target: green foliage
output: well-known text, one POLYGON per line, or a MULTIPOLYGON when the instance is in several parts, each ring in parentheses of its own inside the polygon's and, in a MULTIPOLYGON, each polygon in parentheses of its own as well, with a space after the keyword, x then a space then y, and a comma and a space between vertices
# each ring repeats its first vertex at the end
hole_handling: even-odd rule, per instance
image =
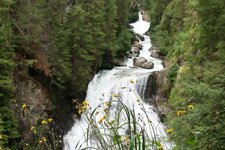
POLYGON ((13 97, 14 88, 12 82, 12 73, 15 65, 12 59, 15 51, 19 56, 21 60, 17 60, 25 63, 26 75, 38 80, 44 85, 47 86, 52 99, 57 100, 66 99, 69 97, 75 97, 86 91, 87 85, 93 76, 102 66, 109 57, 112 59, 107 66, 112 67, 114 59, 124 57, 130 49, 132 34, 128 26, 128 21, 134 20, 137 16, 138 7, 135 5, 131 7, 132 0, 84 0, 78 0, 68 3, 63 0, 48 1, 42 0, 37 1, 27 0, 4 0, 0 2, 0 54, 0 105, 1 109, 0 116, 0 133, 5 139, 0 141, 0 147, 15 147, 15 140, 18 136, 16 129, 17 127, 13 114, 9 109, 10 101, 13 97), (35 65, 43 65, 39 68, 35 65), (49 71, 45 74, 45 69, 49 71))
POLYGON ((126 56, 128 51, 131 49, 131 41, 133 37, 133 36, 132 32, 128 29, 123 29, 119 35, 117 40, 118 44, 118 48, 116 52, 115 53, 115 57, 118 58, 124 58, 124 56, 126 56))
POLYGON ((48 29, 48 25, 49 21, 47 18, 49 17, 48 14, 47 4, 46 2, 42 0, 38 2, 33 2, 29 0, 20 0, 22 1, 17 1, 15 5, 15 10, 16 12, 14 18, 13 16, 14 23, 16 26, 16 33, 15 38, 18 48, 19 46, 19 51, 24 52, 29 56, 29 57, 34 58, 34 56, 37 52, 38 51, 43 49, 41 44, 44 42, 47 42, 46 33, 48 29))
POLYGON ((50 61, 53 68, 53 82, 57 87, 61 87, 61 91, 70 89, 72 95, 86 92, 87 84, 95 73, 100 68, 106 66, 101 64, 106 61, 108 56, 112 59, 107 66, 113 66, 113 62, 113 58, 122 58, 130 48, 131 38, 132 34, 126 27, 129 14, 129 0, 121 2, 114 0, 107 1, 103 0, 98 1, 94 1, 89 2, 83 1, 78 1, 70 8, 68 8, 68 12, 64 15, 63 21, 57 22, 54 28, 54 40, 52 48, 50 51, 50 61))
POLYGON ((172 1, 168 1, 166 2, 164 7, 158 9, 164 13, 159 14, 157 15, 162 15, 157 17, 159 20, 154 24, 154 14, 152 14, 151 19, 153 16, 153 18, 151 22, 151 25, 153 20, 153 22, 152 29, 153 33, 152 37, 154 41, 156 46, 160 47, 161 50, 163 54, 171 53, 172 50, 173 52, 173 45, 175 41, 181 40, 176 36, 183 30, 185 30, 184 26, 184 22, 189 14, 188 15, 189 12, 187 11, 188 7, 188 1, 182 2, 184 1, 174 0, 172 1))
POLYGON ((177 76, 177 72, 179 68, 180 67, 176 64, 172 66, 169 71, 168 75, 168 79, 172 82, 174 82, 176 80, 177 76))
POLYGON ((131 23, 136 22, 137 21, 139 17, 138 14, 140 10, 137 4, 133 6, 129 9, 129 13, 128 22, 131 23))
MULTIPOLYGON (((178 149, 185 149, 189 150, 200 149, 204 150, 207 149, 225 149, 223 142, 225 138, 224 133, 224 125, 223 121, 225 118, 224 108, 225 92, 224 75, 225 71, 224 66, 225 62, 224 56, 225 52, 224 41, 225 37, 223 33, 225 29, 224 24, 225 20, 224 16, 225 4, 223 0, 213 1, 195 0, 183 1, 173 0, 164 8, 160 22, 157 20, 152 22, 158 22, 153 29, 154 40, 163 51, 167 53, 167 57, 173 65, 174 64, 178 63, 180 68, 172 66, 168 76, 175 83, 170 94, 169 103, 173 110, 168 116, 168 124, 175 130, 171 135, 171 137, 176 144, 178 149), (193 109, 188 108, 193 104, 193 109), (181 115, 177 112, 183 112, 181 115)), ((158 16, 151 16, 152 20, 158 16)))
POLYGON ((10 7, 13 3, 13 1, 1 1, 0 4, 0 14, 1 12, 0 21, 0 71, 1 69, 0 76, 0 149, 8 147, 12 147, 12 148, 16 146, 15 140, 18 136, 17 129, 17 123, 14 117, 14 114, 10 111, 9 106, 10 103, 13 96, 14 88, 12 82, 12 78, 11 73, 14 66, 13 59, 12 61, 13 53, 12 32, 12 23, 10 19, 9 10, 10 7))
POLYGON ((7 107, 0 107, 0 135, 2 138, 0 140, 0 148, 1 146, 6 148, 6 147, 14 149, 16 148, 17 141, 16 141, 18 137, 18 130, 17 132, 18 127, 17 125, 18 123, 14 116, 14 112, 13 112, 7 107))
POLYGON ((207 54, 211 54, 210 53, 215 51, 216 47, 216 45, 220 42, 224 42, 224 39, 225 35, 223 34, 225 31, 224 27, 225 23, 225 21, 224 23, 225 17, 224 12, 225 4, 223 0, 212 1, 208 0, 199 0, 197 1, 196 10, 197 12, 199 17, 200 33, 200 41, 199 46, 201 46, 203 48, 207 47, 207 54))
POLYGON ((148 8, 146 9, 149 10, 149 13, 151 17, 151 28, 153 28, 160 23, 164 10, 166 7, 171 1, 171 0, 146 0, 145 3, 146 6, 144 6, 148 8))

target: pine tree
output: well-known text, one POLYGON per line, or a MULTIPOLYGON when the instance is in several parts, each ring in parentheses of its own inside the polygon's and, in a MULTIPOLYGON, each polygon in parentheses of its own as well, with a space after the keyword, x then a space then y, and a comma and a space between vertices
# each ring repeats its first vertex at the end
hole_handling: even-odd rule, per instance
POLYGON ((14 66, 13 59, 12 61, 13 53, 12 32, 12 26, 11 17, 9 13, 10 6, 12 5, 12 1, 1 1, 0 4, 0 14, 1 12, 0 21, 0 71, 1 69, 0 76, 0 137, 1 135, 0 144, 0 149, 3 147, 14 147, 15 145, 15 139, 16 139, 18 135, 17 130, 17 124, 13 115, 9 107, 10 103, 13 98, 14 86, 13 88, 12 79, 12 70, 14 66))

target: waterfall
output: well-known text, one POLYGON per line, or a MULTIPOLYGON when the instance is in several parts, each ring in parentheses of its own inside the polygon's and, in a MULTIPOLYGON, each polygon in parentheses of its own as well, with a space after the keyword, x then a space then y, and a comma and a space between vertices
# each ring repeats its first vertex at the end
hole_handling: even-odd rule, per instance
MULTIPOLYGON (((147 136, 151 139, 162 139, 166 142, 162 143, 164 150, 171 150, 171 144, 164 140, 169 139, 165 131, 165 126, 161 123, 159 118, 157 114, 154 110, 154 107, 148 104, 140 99, 143 99, 148 78, 151 73, 163 69, 162 61, 158 59, 150 57, 149 49, 152 45, 151 42, 150 37, 144 34, 150 28, 150 23, 143 20, 140 11, 139 14, 139 20, 136 22, 131 24, 134 32, 144 36, 144 41, 140 41, 142 48, 139 57, 143 57, 150 61, 154 63, 154 69, 133 68, 133 59, 134 57, 126 60, 126 67, 116 67, 111 70, 104 70, 95 75, 91 82, 89 83, 86 97, 85 99, 91 108, 92 109, 97 107, 104 102, 111 102, 109 116, 111 118, 115 117, 119 103, 113 100, 117 99, 124 104, 129 108, 134 110, 139 124, 146 127, 143 127, 147 133, 147 136), (151 126, 145 126, 150 119, 151 123, 151 126), (147 115, 143 112, 143 108, 147 114, 147 115), (154 131, 154 135, 152 134, 154 131)), ((64 136, 64 140, 65 150, 74 150, 76 146, 80 148, 75 149, 81 149, 87 146, 86 144, 81 144, 85 142, 85 138, 82 135, 86 133, 88 126, 87 120, 85 118, 85 114, 82 114, 80 119, 75 120, 75 123, 71 130, 64 136), (77 145, 78 142, 81 143, 77 145)), ((104 108, 99 106, 99 110, 95 117, 96 122, 103 117, 104 113, 104 108)), ((93 135, 90 140, 88 146, 95 147, 97 148, 97 142, 93 135)), ((125 135, 126 129, 122 129, 118 132, 125 135)), ((123 113, 121 113, 121 117, 119 120, 122 122, 123 113)), ((100 130, 100 132, 105 133, 106 131, 100 130)))

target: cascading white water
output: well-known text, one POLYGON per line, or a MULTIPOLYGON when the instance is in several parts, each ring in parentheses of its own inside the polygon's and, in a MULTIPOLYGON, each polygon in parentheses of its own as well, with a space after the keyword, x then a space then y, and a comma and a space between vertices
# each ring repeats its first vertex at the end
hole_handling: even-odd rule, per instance
MULTIPOLYGON (((133 58, 127 59, 126 62, 127 67, 116 67, 111 70, 104 70, 97 74, 95 76, 91 82, 89 83, 86 98, 86 100, 91 108, 95 108, 99 106, 103 102, 111 101, 115 98, 112 94, 116 94, 120 101, 124 104, 129 108, 135 110, 136 116, 138 116, 137 121, 141 118, 142 121, 137 122, 143 126, 151 120, 152 126, 143 127, 147 133, 148 136, 153 139, 167 139, 167 136, 165 132, 165 126, 161 123, 159 118, 156 112, 154 112, 153 106, 141 101, 141 106, 137 99, 143 98, 144 93, 148 78, 151 73, 163 69, 162 61, 158 59, 150 57, 149 49, 152 45, 151 44, 150 37, 143 34, 149 30, 150 24, 149 22, 143 21, 141 13, 139 13, 139 20, 131 25, 134 27, 133 30, 134 32, 144 36, 144 41, 141 42, 142 46, 139 57, 143 57, 150 61, 154 62, 154 68, 152 69, 133 68, 133 58), (143 111, 144 108, 147 115, 143 111), (154 132, 154 135, 151 134, 154 132)), ((80 119, 76 120, 74 125, 72 128, 64 137, 65 150, 74 150, 78 142, 83 143, 86 139, 82 136, 87 132, 88 125, 85 119, 85 115, 83 113, 80 119)), ((163 142, 163 148, 169 150, 172 148, 169 142, 163 142)), ((96 120, 99 120, 104 114, 102 109, 95 117, 96 120)), ((112 103, 111 105, 112 109, 116 109, 116 105, 119 103, 112 103)), ((91 144, 92 148, 96 146, 94 139, 91 144)), ((83 148, 88 145, 83 144, 80 148, 83 148)), ((111 114, 111 119, 115 115, 111 114)), ((122 133, 126 131, 117 131, 122 133)))

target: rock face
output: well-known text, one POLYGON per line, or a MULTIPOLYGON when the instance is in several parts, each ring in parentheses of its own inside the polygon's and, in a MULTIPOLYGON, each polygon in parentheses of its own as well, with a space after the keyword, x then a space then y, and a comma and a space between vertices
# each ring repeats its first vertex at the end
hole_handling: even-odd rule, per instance
POLYGON ((54 106, 50 98, 50 93, 48 87, 43 84, 43 83, 48 81, 48 77, 51 73, 43 69, 45 63, 46 62, 41 59, 37 61, 43 61, 38 63, 42 67, 38 68, 36 65, 35 69, 29 67, 27 63, 24 55, 20 53, 16 53, 14 60, 18 65, 14 68, 13 75, 13 80, 15 88, 15 99, 11 105, 11 109, 14 111, 16 116, 19 123, 19 128, 20 140, 26 143, 32 143, 33 137, 31 130, 31 126, 35 126, 37 127, 41 125, 41 121, 49 118, 53 118, 54 120, 53 124, 54 134, 58 136, 56 140, 61 139, 58 135, 62 135, 69 130, 73 123, 73 110, 69 96, 68 99, 61 99, 55 102, 54 106), (46 80, 42 82, 43 78, 46 80))
POLYGON ((49 99, 49 95, 42 85, 30 77, 28 77, 16 81, 15 86, 16 84, 16 100, 15 104, 12 105, 13 110, 16 112, 18 120, 20 125, 19 129, 21 137, 24 141, 30 141, 31 138, 32 140, 32 135, 29 129, 39 121, 48 117, 48 112, 50 112, 51 108, 51 103, 49 99))
POLYGON ((168 69, 166 68, 159 72, 155 72, 150 75, 149 76, 146 87, 145 91, 144 96, 148 103, 149 103, 155 106, 156 109, 162 122, 166 119, 165 117, 168 111, 169 113, 170 109, 167 104, 168 95, 167 93, 169 92, 171 85, 168 79, 167 80, 168 69))
MULTIPOLYGON (((150 74, 148 79, 144 95, 145 98, 150 99, 155 99, 157 88, 157 76, 154 72, 153 74, 150 74)), ((150 103, 154 101, 149 101, 150 103)))
POLYGON ((146 59, 144 57, 140 57, 138 58, 134 58, 133 61, 133 66, 144 68, 148 69, 152 69, 154 67, 154 63, 150 62, 146 59))

